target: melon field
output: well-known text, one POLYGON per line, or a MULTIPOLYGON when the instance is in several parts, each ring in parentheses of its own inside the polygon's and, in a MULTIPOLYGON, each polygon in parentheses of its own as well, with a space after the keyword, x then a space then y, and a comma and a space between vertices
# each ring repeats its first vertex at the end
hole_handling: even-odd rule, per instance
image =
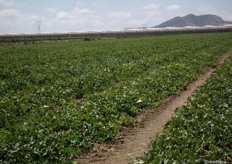
POLYGON ((150 146, 150 150, 146 154, 141 160, 140 162, 144 163, 232 163, 232 136, 231 138, 232 131, 232 56, 230 51, 230 56, 222 67, 215 71, 210 78, 206 81, 204 85, 197 90, 191 97, 186 104, 176 111, 176 115, 166 125, 164 130, 150 146))
MULTIPOLYGON (((197 34, 175 35, 142 37, 97 39, 89 41, 75 41, 47 43, 0 45, 0 141, 0 163, 70 163, 76 160, 79 155, 90 151, 95 143, 103 143, 118 137, 124 126, 136 126, 135 116, 142 110, 157 107, 167 97, 176 93, 180 90, 184 90, 187 84, 194 80, 202 73, 204 69, 214 64, 218 57, 229 50, 232 44, 232 33, 215 33, 210 34, 197 34)), ((213 80, 216 86, 231 78, 231 65, 221 70, 221 73, 227 72, 227 78, 217 78, 222 81, 213 80)), ((185 106, 181 110, 199 105, 198 100, 194 100, 192 105, 185 106)), ((224 109, 232 103, 230 98, 230 103, 224 102, 218 105, 224 109)), ((216 99, 207 98, 203 101, 213 104, 216 99)), ((210 88, 201 92, 215 94, 210 88)), ((212 115, 203 115, 203 118, 214 119, 212 115)), ((227 83, 227 89, 231 94, 231 83, 227 83)), ((153 161, 153 157, 148 156, 147 160, 153 161)), ((225 98, 219 92, 217 97, 225 98)), ((187 118, 194 121, 195 117, 187 118)), ((213 127, 214 123, 208 123, 213 127)), ((221 89, 216 87, 216 91, 221 89)), ((209 132, 209 136, 214 134, 209 132)), ((203 136, 202 140, 207 140, 203 136)), ((188 142, 187 139, 182 141, 188 142)))

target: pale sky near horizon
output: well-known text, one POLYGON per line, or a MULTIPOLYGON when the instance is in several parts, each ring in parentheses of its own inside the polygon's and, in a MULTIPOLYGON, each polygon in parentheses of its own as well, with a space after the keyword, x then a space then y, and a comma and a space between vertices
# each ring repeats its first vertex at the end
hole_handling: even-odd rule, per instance
POLYGON ((0 0, 0 34, 9 33, 37 33, 38 31, 36 21, 41 20, 41 32, 63 32, 86 31, 111 30, 117 30, 130 27, 152 27, 176 16, 184 16, 191 13, 196 15, 209 14, 214 14, 219 16, 228 21, 232 21, 232 0, 194 0, 190 1, 186 0, 116 0, 70 0, 0 0))

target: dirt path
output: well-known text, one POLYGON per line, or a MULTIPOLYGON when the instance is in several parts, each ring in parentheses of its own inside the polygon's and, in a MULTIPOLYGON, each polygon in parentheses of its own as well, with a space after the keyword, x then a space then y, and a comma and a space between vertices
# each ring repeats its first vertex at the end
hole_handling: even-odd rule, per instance
POLYGON ((78 160, 78 163, 83 164, 90 164, 88 163, 97 164, 126 164, 134 161, 138 157, 142 156, 147 149, 152 140, 154 140, 157 134, 163 129, 165 124, 169 121, 174 113, 175 109, 185 104, 187 100, 195 90, 205 82, 215 70, 219 66, 221 66, 232 51, 232 49, 226 53, 219 57, 215 65, 212 67, 207 68, 199 78, 188 85, 184 91, 180 91, 177 95, 170 96, 164 100, 161 106, 157 109, 144 110, 137 118, 138 120, 143 122, 144 126, 140 128, 134 128, 126 129, 122 138, 115 143, 102 145, 96 145, 93 152, 83 156, 78 160))

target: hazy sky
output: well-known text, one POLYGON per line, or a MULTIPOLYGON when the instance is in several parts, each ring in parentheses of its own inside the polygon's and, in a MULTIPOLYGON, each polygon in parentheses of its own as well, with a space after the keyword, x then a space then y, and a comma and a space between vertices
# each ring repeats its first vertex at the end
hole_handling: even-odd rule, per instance
POLYGON ((129 27, 140 27, 144 26, 149 27, 157 25, 167 20, 176 16, 184 16, 191 13, 196 15, 207 14, 216 14, 226 20, 232 21, 232 0, 156 0, 83 0, 0 0, 0 33, 37 33, 37 29, 36 20, 41 20, 41 32, 63 32, 82 31, 105 30, 110 30, 121 29, 129 27))

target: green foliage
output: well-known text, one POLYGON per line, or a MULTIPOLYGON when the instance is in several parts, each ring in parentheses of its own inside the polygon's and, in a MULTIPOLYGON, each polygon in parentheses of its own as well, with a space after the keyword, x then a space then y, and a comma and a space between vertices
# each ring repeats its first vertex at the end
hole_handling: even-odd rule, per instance
POLYGON ((142 109, 159 105, 161 100, 183 88, 200 74, 205 67, 212 65, 219 56, 228 49, 232 42, 231 33, 224 34, 184 35, 153 37, 127 38, 123 39, 95 40, 90 42, 80 41, 73 41, 60 43, 44 43, 20 45, 9 45, 0 47, 0 76, 1 80, 0 95, 1 102, 0 107, 0 163, 39 163, 70 162, 83 152, 91 150, 93 143, 100 143, 117 137, 122 127, 135 124, 133 117, 142 109))
POLYGON ((186 105, 182 107, 177 111, 175 116, 166 126, 163 132, 159 136, 157 140, 152 144, 149 152, 141 159, 146 163, 204 163, 208 161, 217 161, 232 162, 232 156, 231 152, 232 148, 232 137, 231 139, 232 130, 232 59, 231 54, 230 57, 225 64, 215 72, 199 90, 195 92, 193 96, 188 101, 186 105))

